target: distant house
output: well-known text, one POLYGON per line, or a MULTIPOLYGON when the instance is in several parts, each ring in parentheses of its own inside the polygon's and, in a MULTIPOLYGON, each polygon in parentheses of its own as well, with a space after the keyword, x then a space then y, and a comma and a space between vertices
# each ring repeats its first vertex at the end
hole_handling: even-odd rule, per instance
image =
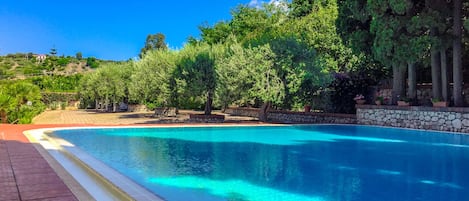
POLYGON ((41 62, 46 61, 44 60, 48 57, 44 54, 38 54, 40 55, 36 55, 36 60, 37 62, 41 62))

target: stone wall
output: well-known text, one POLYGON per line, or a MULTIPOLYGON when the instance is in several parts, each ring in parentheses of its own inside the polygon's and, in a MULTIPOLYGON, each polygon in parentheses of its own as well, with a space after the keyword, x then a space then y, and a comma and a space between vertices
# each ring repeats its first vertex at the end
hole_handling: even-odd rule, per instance
POLYGON ((135 105, 129 104, 128 107, 127 111, 132 112, 149 112, 150 110, 149 111, 145 105, 135 105))
MULTIPOLYGON (((335 114, 331 113, 297 112, 286 111, 270 110, 267 116, 268 121, 272 122, 287 123, 325 123, 348 124, 354 124, 357 122, 356 115, 352 114, 335 114)), ((245 116, 254 117, 258 118, 259 109, 251 108, 230 108, 225 110, 225 113, 235 116, 245 116)))
POLYGON ((259 116, 259 109, 257 108, 227 108, 224 113, 229 114, 233 116, 242 116, 258 118, 259 116))
POLYGON ((223 115, 219 115, 213 114, 209 115, 199 114, 190 114, 189 117, 189 122, 204 123, 220 123, 224 122, 225 118, 225 116, 223 115))
POLYGON ((344 124, 356 124, 357 122, 356 115, 352 114, 345 114, 323 113, 316 113, 300 112, 278 111, 269 111, 267 116, 268 120, 273 122, 290 123, 321 123, 344 124))
POLYGON ((432 130, 447 131, 469 133, 469 108, 460 108, 448 107, 444 108, 413 106, 402 107, 396 106, 386 106, 364 105, 357 105, 357 120, 359 124, 387 126, 408 128, 432 130))

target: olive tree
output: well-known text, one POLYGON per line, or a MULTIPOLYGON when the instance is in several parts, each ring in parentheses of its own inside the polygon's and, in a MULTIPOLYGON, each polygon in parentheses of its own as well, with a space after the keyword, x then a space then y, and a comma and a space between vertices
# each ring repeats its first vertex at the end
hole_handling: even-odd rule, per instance
POLYGON ((175 88, 173 73, 176 67, 176 60, 177 56, 176 52, 165 50, 154 50, 146 53, 141 60, 134 62, 134 70, 131 76, 129 86, 130 97, 131 101, 149 105, 156 107, 177 106, 177 101, 172 100, 174 88, 175 88))

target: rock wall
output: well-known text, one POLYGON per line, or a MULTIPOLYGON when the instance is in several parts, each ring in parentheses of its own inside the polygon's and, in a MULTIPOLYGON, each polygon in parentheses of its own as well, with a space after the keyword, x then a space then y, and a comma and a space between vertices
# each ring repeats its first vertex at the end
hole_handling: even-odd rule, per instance
POLYGON ((356 115, 345 114, 323 113, 317 113, 299 112, 277 111, 269 111, 268 116, 267 115, 268 120, 273 122, 292 123, 321 123, 344 124, 356 124, 357 122, 356 115))
POLYGON ((132 112, 149 112, 150 110, 149 111, 145 105, 128 105, 128 107, 127 111, 132 112))
POLYGON ((233 116, 242 116, 258 118, 259 116, 259 109, 257 108, 227 108, 224 113, 229 114, 233 116))
POLYGON ((391 106, 360 105, 357 105, 357 120, 359 124, 389 126, 407 128, 432 130, 447 131, 469 133, 469 108, 457 108, 449 107, 445 108, 408 106, 407 107, 391 106))
MULTIPOLYGON (((267 116, 268 121, 272 122, 287 123, 325 123, 348 124, 353 124, 357 123, 356 115, 350 114, 344 114, 322 113, 296 112, 271 110, 270 110, 267 116)), ((236 116, 241 116, 258 117, 259 109, 249 108, 230 108, 225 110, 225 113, 236 116)))

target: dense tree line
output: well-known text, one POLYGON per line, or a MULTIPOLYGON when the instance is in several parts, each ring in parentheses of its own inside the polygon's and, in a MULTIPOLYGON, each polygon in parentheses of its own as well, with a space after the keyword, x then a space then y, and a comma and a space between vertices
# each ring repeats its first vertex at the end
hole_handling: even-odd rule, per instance
MULTIPOLYGON (((279 108, 290 109, 302 107, 312 96, 311 92, 324 86, 330 79, 329 72, 350 66, 351 60, 351 51, 340 43, 340 37, 335 33, 334 24, 334 16, 328 18, 326 25, 321 17, 310 15, 308 19, 290 17, 287 7, 287 1, 279 6, 266 4, 260 9, 241 5, 232 12, 233 18, 230 22, 220 22, 212 26, 205 25, 200 27, 202 34, 200 39, 189 39, 189 43, 179 51, 168 50, 161 42, 165 40, 161 34, 151 35, 147 38, 147 44, 142 50, 141 60, 128 63, 124 68, 130 69, 131 78, 126 87, 129 91, 129 97, 120 97, 119 101, 126 99, 131 102, 136 102, 159 106, 167 106, 204 108, 206 114, 209 114, 214 104, 218 107, 226 107, 232 104, 258 106, 262 104, 272 105, 279 108), (314 24, 318 26, 326 26, 323 33, 317 33, 317 29, 306 27, 314 24), (330 40, 325 40, 329 36, 334 38, 330 40), (306 34, 313 31, 318 34, 306 34), (336 59, 336 55, 340 55, 341 59, 336 59)), ((98 84, 92 85, 87 81, 96 74, 85 76, 82 93, 89 97, 96 97, 96 90, 105 87, 98 84)), ((334 10, 335 3, 317 5, 317 9, 321 11, 321 15, 328 16, 327 13, 334 10)), ((113 69, 104 65, 102 70, 98 69, 97 75, 105 69, 113 69)), ((105 94, 101 94, 97 99, 108 99, 105 94)))
POLYGON ((328 98, 341 97, 342 101, 329 101, 343 106, 332 109, 337 112, 353 112, 353 96, 367 91, 369 85, 375 85, 392 73, 393 83, 393 103, 400 96, 416 99, 416 69, 432 72, 433 97, 449 100, 451 94, 456 106, 462 106, 462 57, 468 54, 463 47, 467 47, 467 37, 463 37, 463 26, 468 26, 468 5, 457 0, 449 1, 423 0, 407 1, 325 0, 319 1, 295 0, 291 2, 283 1, 272 4, 264 4, 261 8, 241 5, 232 10, 232 20, 200 26, 201 38, 189 38, 187 45, 178 51, 168 49, 162 34, 149 35, 138 60, 122 64, 111 64, 103 67, 93 74, 86 75, 82 82, 80 92, 86 97, 113 105, 123 101, 150 105, 154 107, 204 108, 206 114, 210 114, 212 106, 224 108, 232 104, 271 107, 286 109, 297 109, 312 102, 313 96, 321 91, 329 93, 328 98), (448 90, 451 77, 454 84, 452 94, 448 90))
POLYGON ((455 106, 463 106, 462 88, 464 71, 462 65, 463 54, 467 59, 468 52, 462 48, 463 44, 467 48, 467 37, 463 38, 463 27, 462 22, 465 18, 465 24, 469 23, 467 19, 469 15, 469 3, 458 0, 446 1, 430 0, 397 1, 389 0, 377 1, 355 0, 338 0, 340 15, 337 26, 346 44, 356 51, 361 53, 392 70, 393 82, 393 102, 397 101, 398 96, 403 97, 407 96, 416 101, 416 65, 423 66, 425 71, 431 71, 432 89, 432 96, 437 99, 452 100, 455 106), (449 83, 453 83, 453 92, 449 92, 449 83), (429 70, 424 67, 430 66, 429 70))

